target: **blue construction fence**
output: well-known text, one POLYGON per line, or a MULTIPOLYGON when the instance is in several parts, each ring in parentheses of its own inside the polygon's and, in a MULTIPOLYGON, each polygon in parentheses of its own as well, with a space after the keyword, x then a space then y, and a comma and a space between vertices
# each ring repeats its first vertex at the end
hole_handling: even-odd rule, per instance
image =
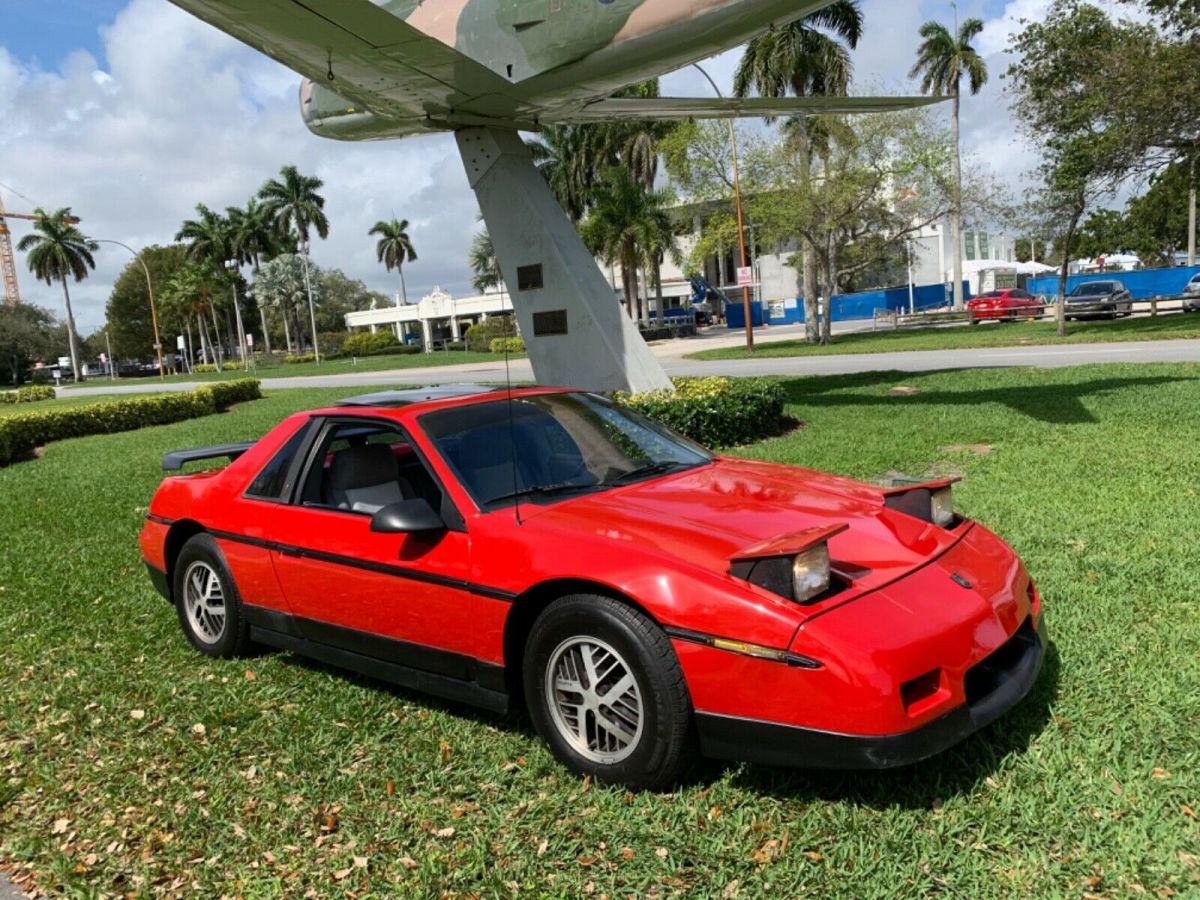
MULTIPOLYGON (((1122 282, 1135 300, 1143 300, 1158 296, 1171 297, 1179 295, 1192 276, 1200 272, 1200 266, 1181 266, 1177 267, 1119 272, 1091 273, 1067 276, 1066 290, 1068 294, 1079 284, 1090 281, 1107 280, 1122 282)), ((1055 274, 1029 279, 1025 288, 1035 296, 1044 295, 1050 302, 1056 297, 1059 287, 1059 276, 1055 274)))
MULTIPOLYGON (((872 318, 877 310, 909 310, 909 287, 903 286, 894 288, 832 296, 831 321, 872 318)), ((781 301, 770 301, 767 305, 767 324, 781 325, 805 322, 803 298, 789 298, 781 301)), ((917 310, 942 307, 950 304, 952 300, 949 284, 938 283, 913 287, 913 305, 917 310)), ((727 325, 731 328, 743 328, 745 324, 743 306, 731 298, 725 308, 727 325)), ((762 303, 751 301, 751 321, 754 326, 764 325, 762 303)), ((963 298, 970 298, 969 283, 963 280, 963 298)))

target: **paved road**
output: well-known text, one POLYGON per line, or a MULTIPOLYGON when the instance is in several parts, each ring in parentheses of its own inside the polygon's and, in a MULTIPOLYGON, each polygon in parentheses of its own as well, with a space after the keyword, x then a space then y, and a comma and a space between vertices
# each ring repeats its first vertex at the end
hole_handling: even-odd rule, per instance
MULTIPOLYGON (((1200 362, 1200 341, 1188 340, 1080 344, 1056 347, 1040 346, 969 349, 706 361, 683 359, 683 355, 714 344, 680 341, 654 348, 669 375, 818 375, 890 370, 919 371, 962 368, 1021 366, 1053 367, 1112 362, 1200 362)), ((450 383, 475 381, 494 382, 505 380, 504 362, 488 363, 396 370, 389 372, 352 373, 268 379, 266 384, 273 389, 377 386, 381 385, 450 383)), ((98 385, 61 390, 63 396, 190 389, 204 382, 177 382, 164 385, 148 380, 116 385, 98 385)), ((527 360, 515 360, 509 365, 513 381, 532 381, 532 370, 527 360)), ((795 338, 796 333, 774 329, 771 339, 795 338)))
POLYGON ((15 887, 4 873, 0 873, 0 900, 25 900, 25 894, 20 891, 15 887))

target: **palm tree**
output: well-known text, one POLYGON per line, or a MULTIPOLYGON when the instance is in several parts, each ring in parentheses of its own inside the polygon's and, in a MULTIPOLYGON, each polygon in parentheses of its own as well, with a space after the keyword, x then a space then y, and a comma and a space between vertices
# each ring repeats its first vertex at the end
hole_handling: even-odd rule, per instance
POLYGON ((636 288, 637 270, 640 263, 648 262, 673 249, 674 239, 666 209, 667 197, 661 192, 649 191, 626 167, 609 168, 605 182, 597 191, 592 208, 581 229, 584 243, 608 264, 620 262, 627 314, 634 318, 634 297, 637 305, 635 322, 642 319, 642 302, 636 288))
MULTIPOLYGON (((189 259, 208 268, 215 277, 216 282, 222 281, 226 276, 225 266, 227 261, 235 257, 233 228, 230 221, 200 202, 196 207, 197 218, 185 220, 175 236, 175 240, 188 242, 187 254, 189 259)), ((214 357, 219 370, 221 364, 219 325, 216 314, 216 302, 212 285, 207 283, 204 288, 208 310, 212 318, 214 334, 214 357)))
POLYGON ((492 288, 500 288, 503 283, 503 278, 494 246, 489 232, 485 227, 474 235, 468 258, 469 264, 474 274, 473 283, 474 288, 483 293, 492 288))
POLYGON ((317 338, 315 312, 309 270, 310 232, 314 230, 322 240, 328 237, 329 223, 324 211, 324 198, 319 192, 324 182, 316 176, 302 176, 294 165, 286 165, 280 169, 280 178, 268 180, 259 191, 259 196, 275 219, 281 231, 294 233, 298 238, 304 265, 305 286, 309 306, 313 351, 318 364, 320 360, 317 338))
MULTIPOLYGON (((282 241, 273 217, 267 207, 253 197, 248 200, 245 208, 228 207, 225 214, 229 223, 232 255, 241 263, 251 265, 256 276, 259 272, 262 259, 282 252, 282 241)), ((266 354, 270 355, 271 347, 264 306, 257 303, 266 354)))
POLYGON ((84 380, 78 359, 78 341, 67 282, 69 275, 78 283, 87 277, 89 269, 95 270, 94 254, 98 249, 98 244, 83 234, 73 223, 78 221, 71 216, 70 208, 59 209, 50 215, 38 207, 35 212, 34 232, 23 237, 18 244, 18 250, 27 253, 27 263, 30 270, 36 277, 50 285, 56 280, 62 282, 70 354, 73 374, 76 381, 84 380))
POLYGON ((394 269, 398 272, 403 304, 407 305, 407 296, 402 267, 405 262, 412 262, 418 259, 408 232, 409 223, 407 219, 398 220, 394 219, 377 221, 367 234, 380 236, 376 246, 377 260, 385 265, 385 269, 390 272, 394 269))
POLYGON ((962 276, 962 199, 959 136, 960 84, 962 76, 967 74, 970 93, 976 96, 987 81, 987 67, 984 60, 970 44, 980 33, 984 25, 979 18, 971 18, 962 23, 955 36, 943 25, 935 21, 927 21, 918 31, 923 40, 918 50, 917 59, 909 73, 911 78, 921 77, 921 92, 935 96, 949 95, 952 99, 952 114, 954 205, 951 215, 953 254, 953 304, 955 309, 963 309, 962 276))
POLYGON ((606 168, 600 161, 601 153, 597 140, 601 125, 554 125, 543 128, 537 139, 528 143, 532 158, 571 221, 578 223, 588 210, 599 173, 606 168))
MULTIPOLYGON (((862 35, 863 17, 857 0, 838 0, 829 6, 781 28, 775 29, 750 42, 735 72, 734 93, 741 98, 753 91, 763 96, 780 97, 790 92, 796 96, 846 95, 852 74, 849 50, 855 48, 862 35)), ((810 243, 801 237, 806 330, 806 341, 815 343, 820 339, 816 312, 817 278, 815 253, 810 243)), ((811 178, 812 147, 805 118, 799 117, 789 123, 790 137, 797 154, 799 177, 806 187, 811 178)))

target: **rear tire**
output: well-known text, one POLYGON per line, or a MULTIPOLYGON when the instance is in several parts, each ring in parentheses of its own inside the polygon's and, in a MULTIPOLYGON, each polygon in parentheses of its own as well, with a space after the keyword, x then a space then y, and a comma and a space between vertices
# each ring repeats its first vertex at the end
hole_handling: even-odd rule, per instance
POLYGON ((652 620, 634 609, 609 597, 582 594, 563 597, 546 608, 536 620, 528 638, 523 663, 524 686, 531 719, 557 759, 575 772, 633 789, 663 789, 677 781, 693 757, 692 708, 684 677, 670 640, 652 620))
POLYGON ((242 614, 242 605, 236 585, 215 539, 206 532, 193 536, 185 543, 174 564, 173 594, 180 624, 185 636, 195 649, 210 657, 233 658, 245 653, 249 647, 248 626, 242 614))

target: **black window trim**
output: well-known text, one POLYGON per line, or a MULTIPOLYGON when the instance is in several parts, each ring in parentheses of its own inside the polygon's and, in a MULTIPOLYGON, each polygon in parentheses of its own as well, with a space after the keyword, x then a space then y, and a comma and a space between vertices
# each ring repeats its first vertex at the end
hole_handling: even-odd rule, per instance
POLYGON ((315 430, 313 425, 314 419, 310 418, 285 440, 267 462, 254 473, 241 495, 245 500, 282 505, 291 505, 294 497, 300 471, 310 452, 315 430), (293 438, 300 434, 305 434, 289 465, 284 484, 286 490, 282 496, 276 497, 264 496, 251 493, 250 488, 262 473, 276 458, 293 438))
POLYGON ((449 531, 467 533, 465 520, 444 483, 417 442, 413 440, 411 432, 402 424, 390 418, 365 415, 314 416, 310 426, 314 434, 303 451, 303 467, 292 487, 291 495, 287 501, 288 505, 299 508, 321 510, 357 516, 370 515, 365 513, 317 504, 304 505, 301 501, 301 489, 310 476, 319 448, 323 445, 326 433, 343 424, 367 424, 392 430, 405 440, 442 494, 442 509, 436 511, 441 515, 447 510, 452 513, 452 520, 445 523, 449 531))

